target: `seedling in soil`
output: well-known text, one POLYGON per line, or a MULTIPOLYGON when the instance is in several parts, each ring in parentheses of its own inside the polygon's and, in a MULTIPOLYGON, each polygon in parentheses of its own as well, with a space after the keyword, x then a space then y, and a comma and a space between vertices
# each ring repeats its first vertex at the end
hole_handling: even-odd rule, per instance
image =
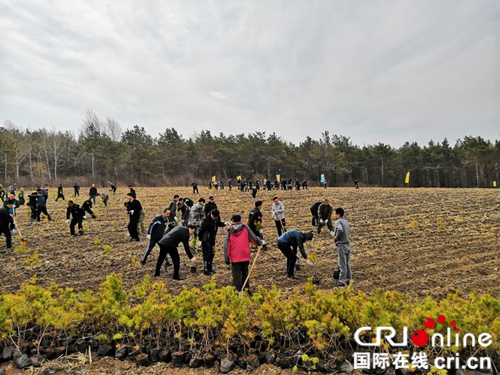
POLYGON ((25 265, 29 267, 33 267, 42 263, 40 259, 39 260, 39 255, 38 251, 35 251, 33 254, 24 261, 25 265))
POLYGON ((96 245, 96 246, 100 245, 100 241, 97 237, 94 241, 94 245, 96 245))
POLYGON ((29 254, 30 252, 30 250, 28 248, 26 243, 22 242, 21 243, 21 244, 15 248, 14 252, 17 254, 29 254))
POLYGON ((104 253, 106 256, 110 256, 114 252, 114 248, 110 245, 103 245, 102 247, 104 251, 104 253))

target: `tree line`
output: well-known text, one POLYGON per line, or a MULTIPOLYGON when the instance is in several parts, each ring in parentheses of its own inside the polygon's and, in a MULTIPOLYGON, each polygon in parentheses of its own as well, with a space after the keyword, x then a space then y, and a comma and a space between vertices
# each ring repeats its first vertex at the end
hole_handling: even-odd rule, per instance
POLYGON ((35 186, 41 184, 79 184, 88 185, 93 182, 103 185, 109 182, 139 185, 189 185, 194 178, 200 184, 207 183, 215 175, 218 180, 236 180, 237 175, 250 180, 261 179, 290 178, 309 181, 309 185, 318 185, 322 173, 329 186, 349 186, 357 179, 364 186, 403 187, 406 173, 411 172, 410 187, 493 187, 493 180, 499 182, 500 154, 500 141, 468 136, 457 140, 452 146, 446 138, 441 142, 430 141, 426 146, 408 142, 398 148, 382 143, 360 146, 352 144, 348 137, 323 132, 319 140, 308 137, 297 145, 286 141, 275 133, 257 132, 249 134, 215 135, 206 129, 186 139, 173 128, 167 128, 155 138, 138 125, 123 131, 117 121, 112 118, 103 119, 88 109, 80 129, 74 132, 43 128, 34 130, 19 126, 8 119, 0 129, 0 179, 4 185, 14 183, 35 186))

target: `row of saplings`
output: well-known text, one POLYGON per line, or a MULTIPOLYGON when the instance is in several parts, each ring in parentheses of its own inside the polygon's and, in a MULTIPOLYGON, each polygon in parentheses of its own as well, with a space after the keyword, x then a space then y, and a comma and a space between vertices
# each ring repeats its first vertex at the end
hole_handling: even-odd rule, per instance
POLYGON ((77 353, 82 353, 89 357, 113 357, 120 360, 128 360, 136 362, 140 366, 148 366, 155 362, 172 363, 173 367, 206 368, 218 367, 221 372, 226 373, 236 368, 252 371, 257 369, 260 365, 271 364, 284 369, 292 368, 296 370, 351 373, 353 369, 353 365, 346 357, 347 350, 344 346, 323 351, 317 350, 309 344, 306 332, 296 331, 295 336, 298 343, 293 346, 288 339, 283 338, 275 340, 275 344, 258 336, 247 345, 235 342, 223 347, 212 344, 206 345, 201 335, 197 334, 192 338, 171 339, 163 342, 145 345, 124 344, 121 339, 107 342, 104 335, 98 335, 75 340, 70 338, 64 338, 52 339, 47 333, 41 343, 35 339, 40 336, 40 330, 36 327, 28 327, 22 344, 16 347, 5 346, 2 351, 1 362, 13 361, 17 368, 22 369, 33 367, 40 367, 48 361, 54 360, 60 357, 77 353))
MULTIPOLYGON (((311 346, 306 332, 299 330, 294 333, 296 344, 291 344, 289 339, 283 337, 275 339, 275 344, 258 336, 249 344, 231 343, 226 347, 204 344, 201 335, 197 334, 193 338, 171 339, 166 342, 144 345, 125 344, 120 340, 103 341, 104 334, 75 340, 68 338, 53 340, 47 335, 41 342, 30 341, 29 333, 38 331, 36 327, 31 327, 25 336, 27 340, 17 348, 7 346, 3 348, 1 359, 3 362, 13 360, 17 368, 40 367, 48 361, 64 356, 76 353, 82 353, 89 357, 113 357, 120 360, 127 360, 136 362, 138 366, 148 366, 157 362, 172 363, 172 367, 207 368, 218 367, 222 373, 227 373, 236 368, 252 371, 257 369, 260 365, 269 364, 284 369, 300 370, 310 372, 339 373, 350 374, 354 370, 352 354, 355 351, 366 351, 366 348, 358 348, 353 340, 341 339, 342 344, 322 351, 311 346)), ((380 375, 384 374, 421 375, 422 370, 395 370, 392 366, 385 369, 363 369, 364 373, 380 375)), ((463 352, 461 356, 461 365, 465 364, 471 353, 463 352)))

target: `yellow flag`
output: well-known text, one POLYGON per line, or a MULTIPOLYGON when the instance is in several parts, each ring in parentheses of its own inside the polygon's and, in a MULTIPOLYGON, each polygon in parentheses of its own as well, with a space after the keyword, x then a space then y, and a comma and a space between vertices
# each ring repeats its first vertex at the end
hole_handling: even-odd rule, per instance
POLYGON ((280 180, 280 175, 276 175, 276 179, 278 182, 282 182, 280 180))
POLYGON ((213 176, 212 178, 212 182, 216 182, 216 176, 213 176))
POLYGON ((493 181, 493 187, 496 188, 497 186, 497 182, 495 181, 493 181))
POLYGON ((237 181, 241 181, 242 179, 241 175, 239 176, 237 176, 237 181))
POLYGON ((410 180, 410 171, 408 171, 406 175, 405 182, 405 184, 409 184, 410 180))

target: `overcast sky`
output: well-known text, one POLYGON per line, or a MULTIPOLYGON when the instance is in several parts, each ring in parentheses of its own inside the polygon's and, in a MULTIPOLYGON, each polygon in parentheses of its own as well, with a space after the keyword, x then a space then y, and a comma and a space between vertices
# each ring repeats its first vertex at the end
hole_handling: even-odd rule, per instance
POLYGON ((500 139, 500 0, 435 1, 318 1, 304 0, 130 1, 124 0, 46 1, 0 0, 0 122, 10 119, 20 125, 74 130, 80 127, 87 107, 103 118, 113 117, 125 128, 138 124, 155 135, 172 126, 187 137, 202 129, 233 134, 256 131, 275 132, 290 141, 299 142, 307 136, 318 138, 323 131, 349 136, 355 144, 386 142, 398 147, 407 140, 422 143, 447 137, 451 141, 466 135, 479 135, 492 139, 500 139))

